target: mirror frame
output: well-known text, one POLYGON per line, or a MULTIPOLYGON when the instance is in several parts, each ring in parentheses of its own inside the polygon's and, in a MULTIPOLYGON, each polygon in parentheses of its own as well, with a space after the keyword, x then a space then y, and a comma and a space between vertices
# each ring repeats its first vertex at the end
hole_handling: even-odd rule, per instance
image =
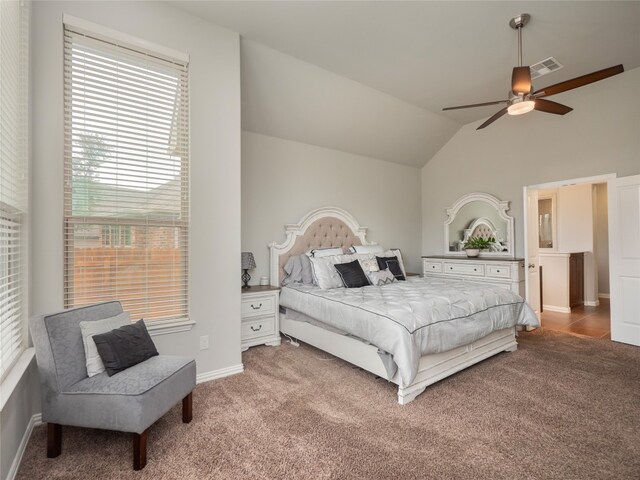
POLYGON ((514 231, 514 219, 506 213, 509 209, 509 201, 502 201, 492 195, 481 192, 472 192, 461 197, 450 207, 445 210, 447 217, 444 223, 444 256, 461 257, 467 256, 464 251, 456 252, 449 251, 450 246, 449 227, 462 207, 472 202, 477 201, 484 202, 496 210, 500 218, 507 223, 506 232, 507 251, 503 252, 480 252, 479 257, 498 257, 515 258, 514 231))

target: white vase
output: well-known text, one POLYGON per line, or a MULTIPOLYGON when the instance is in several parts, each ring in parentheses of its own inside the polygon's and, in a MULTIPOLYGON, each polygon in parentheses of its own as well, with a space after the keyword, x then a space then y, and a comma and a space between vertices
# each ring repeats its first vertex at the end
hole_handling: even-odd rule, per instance
POLYGON ((467 257, 478 257, 480 250, 478 249, 465 249, 465 250, 467 257))

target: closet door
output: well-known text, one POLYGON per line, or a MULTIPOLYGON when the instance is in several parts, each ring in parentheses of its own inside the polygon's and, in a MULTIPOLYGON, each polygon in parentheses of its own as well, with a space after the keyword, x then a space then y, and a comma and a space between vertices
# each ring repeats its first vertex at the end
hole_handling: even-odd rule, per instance
POLYGON ((612 340, 640 346, 640 175, 613 179, 608 182, 609 202, 610 273, 611 307, 611 336, 612 340))

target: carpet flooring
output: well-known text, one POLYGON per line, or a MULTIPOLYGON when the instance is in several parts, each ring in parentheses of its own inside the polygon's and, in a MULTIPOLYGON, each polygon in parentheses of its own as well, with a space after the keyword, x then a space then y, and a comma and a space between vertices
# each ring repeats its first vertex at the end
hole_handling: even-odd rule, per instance
POLYGON ((193 397, 194 420, 190 425, 182 424, 178 405, 149 430, 147 467, 138 473, 132 470, 130 434, 64 427, 62 455, 56 459, 45 458, 46 427, 35 427, 17 476, 19 480, 56 479, 450 479, 640 479, 640 348, 598 339, 538 331, 520 334, 517 352, 502 353, 431 386, 413 402, 405 406, 398 405, 394 386, 310 346, 253 347, 243 354, 245 373, 197 386, 193 397))

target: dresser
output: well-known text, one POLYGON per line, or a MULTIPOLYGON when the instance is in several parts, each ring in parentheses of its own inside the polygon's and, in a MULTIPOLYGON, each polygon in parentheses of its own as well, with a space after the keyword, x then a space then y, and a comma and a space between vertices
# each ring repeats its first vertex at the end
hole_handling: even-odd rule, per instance
POLYGON ((241 314, 241 350, 244 351, 253 346, 263 344, 274 346, 280 345, 279 324, 279 288, 270 286, 253 286, 247 289, 242 289, 241 314))
POLYGON ((423 256, 423 273, 425 277, 453 278, 471 282, 493 285, 509 289, 523 297, 525 296, 525 264, 524 259, 496 258, 487 257, 477 258, 434 256, 423 256))

